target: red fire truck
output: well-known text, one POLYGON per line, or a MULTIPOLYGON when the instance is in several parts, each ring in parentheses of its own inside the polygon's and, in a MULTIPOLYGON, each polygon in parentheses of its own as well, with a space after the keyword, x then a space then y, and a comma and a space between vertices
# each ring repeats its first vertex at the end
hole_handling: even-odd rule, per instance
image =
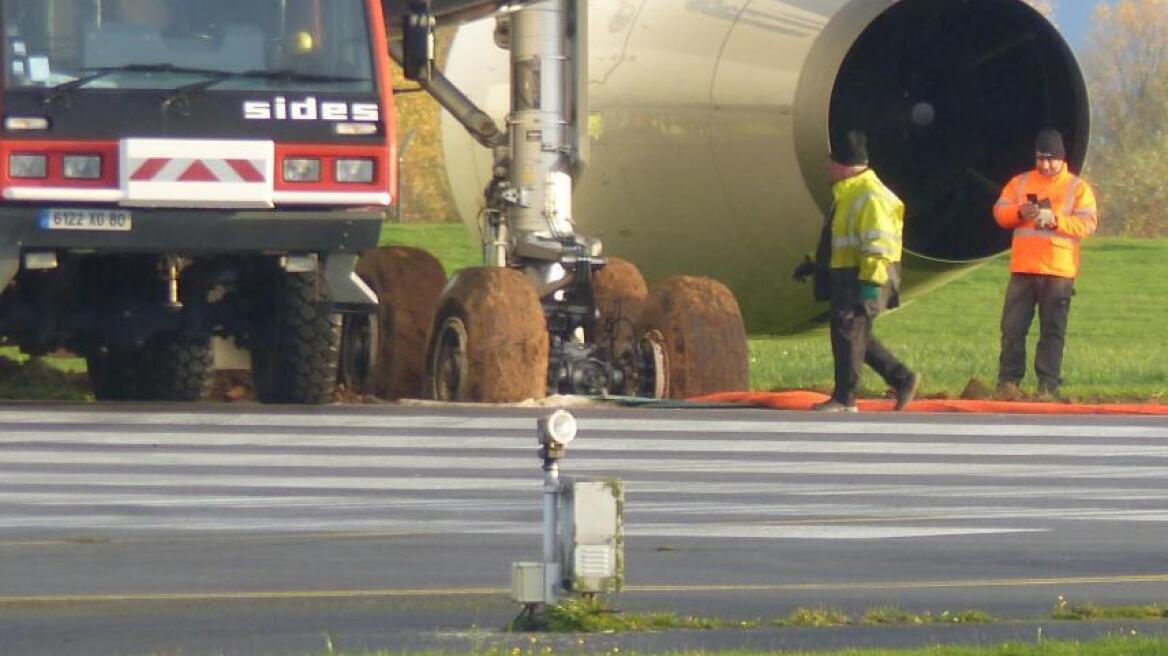
POLYGON ((383 211, 395 186, 394 117, 382 4, 363 0, 2 0, 4 86, 0 100, 3 123, 0 139, 0 335, 32 355, 64 348, 85 356, 98 399, 195 399, 203 393, 212 363, 212 337, 230 338, 251 352, 257 396, 271 402, 319 402, 332 398, 342 313, 371 311, 376 299, 352 272, 359 252, 376 244, 383 211))

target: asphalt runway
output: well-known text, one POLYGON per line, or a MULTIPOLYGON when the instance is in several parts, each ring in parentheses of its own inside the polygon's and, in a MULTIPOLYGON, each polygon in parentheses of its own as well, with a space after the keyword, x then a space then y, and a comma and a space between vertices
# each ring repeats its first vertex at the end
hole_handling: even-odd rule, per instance
MULTIPOLYGON (((335 649, 471 649, 531 640, 499 632, 519 609, 507 599, 511 561, 539 559, 542 474, 536 454, 535 420, 550 410, 468 407, 344 406, 305 409, 240 406, 15 404, 0 406, 0 654, 306 654, 335 649)), ((1135 604, 1168 602, 1168 422, 1161 418, 861 414, 831 417, 771 411, 576 409, 581 429, 562 466, 565 477, 618 477, 626 482, 627 590, 611 600, 622 609, 748 619, 784 617, 796 608, 826 605, 855 615, 884 604, 933 613, 977 608, 1009 621, 993 625, 691 632, 585 638, 587 647, 601 649, 792 648, 975 642, 1121 631, 1166 632, 1161 624, 1084 624, 1046 621, 1060 595, 1072 603, 1135 604)), ((539 643, 579 648, 576 637, 550 636, 539 643)))

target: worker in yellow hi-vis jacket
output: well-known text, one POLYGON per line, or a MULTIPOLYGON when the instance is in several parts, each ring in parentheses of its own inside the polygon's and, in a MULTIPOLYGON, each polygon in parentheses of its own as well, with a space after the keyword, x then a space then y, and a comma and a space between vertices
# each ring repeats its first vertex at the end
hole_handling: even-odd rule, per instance
POLYGON ((920 375, 910 370, 872 336, 873 321, 880 311, 898 306, 904 203, 883 184, 868 164, 867 139, 863 132, 852 130, 832 135, 830 172, 834 202, 822 236, 816 266, 826 270, 831 308, 831 339, 834 362, 835 387, 831 398, 813 409, 825 412, 855 412, 857 388, 863 364, 868 363, 896 392, 896 410, 903 410, 915 395, 920 384, 920 375))

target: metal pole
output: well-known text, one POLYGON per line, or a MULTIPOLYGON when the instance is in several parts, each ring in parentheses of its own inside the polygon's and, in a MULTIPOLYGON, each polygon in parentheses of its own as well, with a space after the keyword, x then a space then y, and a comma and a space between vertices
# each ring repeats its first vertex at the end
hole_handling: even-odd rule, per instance
POLYGON ((545 565, 545 597, 548 604, 555 603, 557 583, 559 578, 559 571, 557 550, 558 544, 558 499, 560 491, 559 472, 558 461, 549 458, 544 461, 544 475, 543 534, 543 561, 545 565))

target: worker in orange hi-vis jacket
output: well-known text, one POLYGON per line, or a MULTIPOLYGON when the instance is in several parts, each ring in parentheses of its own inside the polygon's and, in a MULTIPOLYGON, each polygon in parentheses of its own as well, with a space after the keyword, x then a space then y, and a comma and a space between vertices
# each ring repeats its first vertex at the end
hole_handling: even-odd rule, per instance
POLYGON ((1035 149, 1036 169, 1017 175, 1007 184, 994 208, 995 221, 1003 228, 1013 231, 1010 268, 1011 276, 1006 292, 1001 323, 1001 346, 999 362, 998 387, 1000 396, 1012 399, 1021 398, 1020 382, 1024 375, 1026 357, 1025 342, 1037 306, 1039 315, 1040 333, 1034 367, 1038 380, 1037 392, 1044 397, 1057 397, 1062 380, 1060 375, 1070 304, 1080 260, 1080 241, 1095 232, 1098 220, 1095 195, 1090 185, 1067 169, 1065 147, 1061 132, 1046 128, 1038 136, 1035 149))

